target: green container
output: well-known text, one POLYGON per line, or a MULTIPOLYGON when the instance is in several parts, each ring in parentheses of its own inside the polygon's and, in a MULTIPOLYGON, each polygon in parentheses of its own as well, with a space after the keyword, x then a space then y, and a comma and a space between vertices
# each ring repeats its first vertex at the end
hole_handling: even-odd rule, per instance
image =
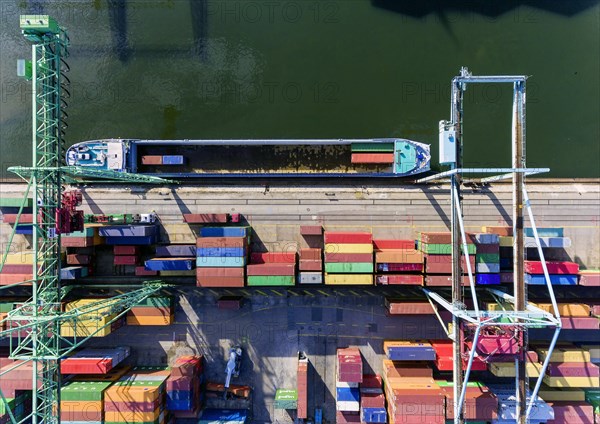
POLYGON ((61 390, 61 400, 66 401, 102 401, 104 391, 114 383, 110 382, 85 382, 71 381, 62 385, 61 390))
POLYGON ((600 414, 600 389, 590 389, 586 388, 582 390, 586 391, 585 392, 585 399, 587 403, 591 404, 594 408, 595 414, 600 414))
POLYGON ((6 313, 10 312, 13 308, 14 307, 14 303, 10 302, 6 303, 0 303, 0 313, 6 313))
POLYGON ((275 397, 274 408, 277 409, 297 409, 298 392, 294 389, 277 389, 275 397))
POLYGON ((374 273, 374 268, 373 263, 346 262, 339 262, 335 263, 331 262, 332 263, 325 263, 325 272, 330 273, 374 273))
POLYGON ((491 253, 484 253, 482 254, 477 254, 476 257, 476 263, 499 263, 500 261, 500 256, 499 254, 491 253))
MULTIPOLYGON (((0 196, 0 207, 20 207, 23 201, 23 198, 16 198, 4 197, 0 196)), ((26 199, 24 207, 32 207, 33 203, 32 198, 28 198, 26 199)))
POLYGON ((295 286, 295 276, 247 276, 247 285, 250 286, 295 286))
POLYGON ((148 297, 139 302, 134 306, 161 307, 173 307, 173 297, 148 297))
POLYGON ((93 237, 96 229, 95 227, 94 227, 83 228, 85 229, 82 231, 77 231, 62 235, 62 237, 93 237))
POLYGON ((391 153, 394 152, 394 142, 384 143, 351 143, 351 150, 353 153, 368 152, 387 152, 391 153))
MULTIPOLYGON (((448 255, 452 254, 452 244, 431 244, 423 243, 419 240, 417 243, 418 249, 425 253, 432 254, 448 255)), ((467 244, 467 250, 470 255, 475 255, 476 251, 476 244, 467 244)), ((464 252, 462 243, 461 245, 461 252, 465 253, 464 252)))

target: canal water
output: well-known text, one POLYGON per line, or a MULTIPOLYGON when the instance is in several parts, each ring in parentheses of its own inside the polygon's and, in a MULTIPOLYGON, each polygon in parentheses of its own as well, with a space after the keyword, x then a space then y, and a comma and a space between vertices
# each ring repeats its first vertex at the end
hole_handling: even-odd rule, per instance
MULTIPOLYGON (((101 138, 199 139, 204 138, 343 138, 402 137, 432 144, 436 164, 438 120, 450 118, 450 80, 465 65, 475 74, 527 74, 527 165, 551 168, 551 177, 600 177, 600 6, 598 1, 526 1, 299 0, 170 0, 0 1, 0 154, 3 177, 7 166, 31 163, 31 84, 16 77, 16 59, 30 57, 30 44, 19 34, 18 15, 26 13, 51 14, 68 30, 71 41, 69 62, 71 83, 66 136, 68 143, 101 138)), ((473 85, 467 89, 464 124, 464 156, 467 166, 510 166, 511 87, 507 85, 473 85)))

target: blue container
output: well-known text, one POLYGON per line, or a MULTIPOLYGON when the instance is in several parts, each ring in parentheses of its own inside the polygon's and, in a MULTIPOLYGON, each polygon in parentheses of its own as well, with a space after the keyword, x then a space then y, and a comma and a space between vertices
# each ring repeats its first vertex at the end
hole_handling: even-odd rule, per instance
POLYGON ((78 279, 84 277, 88 275, 88 267, 73 266, 69 267, 61 268, 61 279, 66 280, 78 279))
MULTIPOLYGON (((564 237, 564 228, 537 228, 538 236, 541 237, 564 237)), ((524 233, 526 237, 534 237, 533 230, 532 228, 525 228, 524 233)))
POLYGON ((501 279, 500 274, 496 273, 492 273, 488 274, 476 274, 476 284, 487 285, 492 285, 499 284, 501 283, 501 279))
POLYGON ((360 392, 359 388, 340 387, 336 387, 336 401, 340 402, 349 401, 353 401, 357 402, 360 401, 360 392))
POLYGON ((183 271, 190 270, 194 268, 194 259, 170 259, 154 258, 156 259, 145 260, 145 269, 155 271, 183 271))
POLYGON ((202 411, 198 424, 243 424, 247 422, 248 411, 241 409, 219 409, 207 408, 202 411))
POLYGON ((196 260, 196 267, 242 267, 246 265, 246 257, 198 257, 196 260))
POLYGON ((167 409, 174 411, 188 411, 193 409, 195 405, 193 399, 181 400, 175 400, 169 398, 169 391, 167 394, 167 409))
POLYGON ((99 227, 99 235, 106 237, 135 237, 152 236, 157 234, 157 225, 118 225, 120 226, 115 226, 99 227))
POLYGON ((200 229, 200 237, 246 237, 249 233, 249 227, 204 227, 200 229))
POLYGON ((166 246, 156 246, 156 256, 161 257, 196 257, 196 245, 168 245, 166 246))
MULTIPOLYGON (((551 285, 577 285, 578 277, 577 275, 557 274, 549 274, 551 285)), ((532 285, 545 285, 546 283, 545 278, 543 274, 525 274, 525 283, 532 285)))
POLYGON ((388 348, 387 353, 388 359, 392 360, 407 361, 433 361, 436 359, 435 350, 431 346, 419 345, 414 346, 393 346, 388 348))
POLYGON ((387 413, 385 408, 361 408, 361 421, 367 423, 381 423, 383 424, 387 422, 387 413))
MULTIPOLYGON (((542 248, 566 248, 571 246, 571 239, 567 237, 544 237, 540 236, 540 244, 542 248)), ((531 237, 525 237, 525 248, 536 248, 535 238, 531 237)))
MULTIPOLYGON (((15 215, 19 213, 19 207, 4 207, 0 206, 0 211, 4 214, 15 214, 15 215)), ((23 208, 22 214, 32 214, 32 208, 23 208)))
POLYGON ((162 158, 162 164, 165 165, 183 165, 184 163, 184 157, 181 155, 163 155, 162 158))
POLYGON ((151 245, 156 243, 156 236, 131 237, 127 236, 121 237, 105 237, 105 244, 110 245, 151 245))
POLYGON ((15 234, 33 234, 33 225, 17 225, 15 229, 15 234))
POLYGON ((500 271, 500 264, 498 263, 477 263, 476 266, 476 272, 479 273, 499 273, 500 271))
POLYGON ((197 257, 243 257, 247 255, 246 249, 242 247, 210 247, 206 248, 202 247, 196 249, 197 257))
POLYGON ((191 402, 193 400, 195 393, 191 391, 179 390, 176 390, 172 391, 167 391, 167 399, 170 400, 177 402, 177 401, 182 402, 191 402))
POLYGON ((474 235, 475 239, 478 244, 499 244, 499 235, 490 233, 478 233, 474 235))

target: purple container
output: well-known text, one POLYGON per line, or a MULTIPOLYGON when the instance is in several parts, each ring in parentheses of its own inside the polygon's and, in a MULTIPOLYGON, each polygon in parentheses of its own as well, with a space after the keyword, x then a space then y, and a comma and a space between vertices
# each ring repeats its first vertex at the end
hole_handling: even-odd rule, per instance
POLYGON ((157 226, 153 225, 121 225, 117 226, 108 226, 99 228, 99 235, 105 237, 142 237, 153 236, 157 234, 157 226))
POLYGON ((156 246, 156 255, 160 257, 196 257, 196 245, 168 245, 166 246, 156 246))

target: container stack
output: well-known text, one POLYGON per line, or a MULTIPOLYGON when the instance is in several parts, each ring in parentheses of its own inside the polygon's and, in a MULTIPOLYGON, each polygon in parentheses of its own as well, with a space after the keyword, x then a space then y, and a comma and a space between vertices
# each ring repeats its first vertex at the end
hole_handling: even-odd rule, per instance
POLYGON ((383 164, 392 166, 394 162, 394 142, 388 143, 352 143, 351 148, 351 163, 356 164, 383 164))
MULTIPOLYGON (((389 423, 398 423, 415 424, 421 423, 445 424, 445 396, 441 389, 434 381, 432 369, 427 365, 420 362, 412 362, 412 360, 395 361, 383 359, 383 377, 384 387, 388 408, 389 423)), ((414 357, 433 358, 433 349, 429 346, 407 343, 400 345, 395 345, 394 349, 385 351, 396 357, 408 358, 417 353, 414 357)))
POLYGON ((61 385, 60 393, 61 411, 60 416, 61 422, 69 424, 80 423, 85 423, 94 424, 106 422, 105 418, 104 395, 113 382, 109 381, 85 381, 71 380, 61 385))
POLYGON ((105 237, 105 244, 110 245, 152 245, 157 242, 158 230, 157 225, 135 224, 130 225, 116 225, 99 227, 98 230, 100 236, 105 237))
POLYGON ((501 283, 513 283, 513 237, 512 239, 513 231, 512 227, 500 226, 488 226, 482 228, 482 232, 490 234, 498 235, 500 267, 500 279, 501 283))
POLYGON ((130 424, 151 422, 160 424, 164 422, 166 412, 165 397, 166 380, 169 376, 169 371, 158 367, 137 367, 111 385, 104 393, 104 422, 121 423, 125 422, 130 424))
POLYGON ((472 270, 476 272, 476 283, 483 285, 491 285, 500 284, 500 250, 499 237, 497 234, 485 233, 478 233, 474 235, 476 247, 476 270, 472 270))
POLYGON ((116 347, 114 348, 105 348, 101 349, 91 348, 86 348, 74 354, 67 358, 61 360, 60 367, 61 374, 106 374, 126 359, 130 354, 130 347, 116 347))
POLYGON ((74 309, 83 308, 100 301, 108 302, 105 306, 99 307, 88 313, 84 313, 75 320, 70 320, 61 324, 60 334, 64 337, 85 337, 89 336, 96 337, 103 337, 108 335, 119 328, 124 324, 124 317, 116 319, 118 314, 111 311, 110 301, 102 299, 80 299, 75 301, 69 302, 65 305, 65 311, 67 312, 74 309))
MULTIPOLYGON (((464 419, 469 421, 482 422, 490 422, 497 419, 498 401, 496 396, 485 384, 471 380, 467 385, 465 393, 464 410, 464 419)), ((440 386, 445 397, 445 408, 446 420, 454 420, 454 386, 452 382, 443 381, 437 380, 436 383, 440 386)))
POLYGON ((8 408, 11 411, 16 422, 20 422, 31 413, 31 398, 32 394, 31 391, 22 391, 18 390, 10 397, 5 395, 6 402, 0 402, 0 424, 6 424, 11 423, 10 415, 8 413, 8 408))
MULTIPOLYGON (((453 371, 453 344, 451 340, 432 340, 430 342, 435 352, 435 359, 434 364, 438 371, 442 372, 449 371, 453 371)), ((480 356, 475 356, 471 367, 472 371, 487 371, 487 365, 480 356)), ((467 366, 467 360, 463 358, 463 370, 466 370, 467 366)))
MULTIPOLYGON (((568 388, 597 388, 600 377, 600 368, 595 364, 590 361, 590 355, 588 351, 574 346, 561 346, 555 348, 552 353, 547 371, 543 378, 544 384, 550 387, 559 389, 568 388)), ((548 349, 544 348, 538 348, 537 352, 542 363, 548 355, 548 349)))
POLYGON ((81 266, 86 268, 85 275, 93 275, 94 267, 94 247, 84 247, 82 248, 67 248, 66 262, 68 266, 81 266))
MULTIPOLYGON (((498 407, 497 418, 491 422, 494 424, 514 424, 517 420, 515 387, 498 384, 489 384, 488 386, 498 400, 498 407)), ((551 406, 538 396, 534 403, 528 424, 542 424, 554 419, 554 413, 551 406)), ((530 403, 530 393, 527 394, 527 402, 530 403)))
POLYGON ((324 235, 325 249, 325 284, 332 285, 372 285, 374 268, 373 263, 373 253, 372 234, 364 232, 334 232, 326 231, 324 235))
POLYGON ((363 370, 362 359, 360 351, 357 347, 348 347, 350 348, 337 349, 336 399, 337 422, 360 422, 360 396, 359 383, 361 383, 363 378, 363 370))
MULTIPOLYGON (((421 232, 417 241, 418 249, 424 254, 425 270, 425 286, 452 286, 452 257, 451 232, 421 232)), ((471 234, 467 234, 467 242, 470 264, 473 271, 475 270, 475 255, 476 251, 475 240, 471 234)), ((466 256, 461 256, 462 281, 462 285, 469 285, 466 264, 466 256)))
POLYGON ((61 235, 61 246, 69 248, 81 248, 97 246, 104 244, 105 240, 100 232, 99 227, 85 226, 85 228, 81 231, 64 234, 61 235))
POLYGON ((170 296, 151 296, 136 304, 127 312, 126 321, 128 325, 140 326, 159 325, 161 326, 173 324, 175 307, 174 302, 174 298, 170 296))
POLYGON ((423 280, 424 258, 422 252, 415 250, 415 244, 414 240, 381 240, 373 240, 373 244, 375 253, 376 279, 376 284, 389 285, 423 285, 423 280))
POLYGON ((88 275, 88 266, 70 266, 61 268, 60 272, 60 276, 61 280, 74 280, 89 276, 88 275))
POLYGON ((137 266, 140 262, 140 246, 134 245, 114 245, 113 248, 113 264, 116 266, 137 266))
POLYGON ((360 384, 360 412, 361 422, 366 423, 387 423, 387 411, 385 407, 385 397, 383 391, 383 385, 381 377, 378 375, 369 374, 367 375, 363 375, 363 380, 360 384))
MULTIPOLYGON (((589 305, 576 303, 557 303, 561 318, 562 328, 566 330, 600 330, 599 326, 600 322, 598 318, 594 316, 590 316, 592 309, 589 305)), ((535 303, 538 307, 550 313, 553 313, 552 305, 547 303, 535 303)))
POLYGON ((0 273, 0 285, 8 285, 32 279, 33 273, 33 251, 23 251, 21 252, 9 253, 6 257, 6 261, 0 273))
POLYGON ((300 250, 298 282, 300 284, 323 284, 323 267, 322 248, 304 248, 300 250))
POLYGON ((196 281, 198 287, 243 287, 245 282, 245 269, 248 253, 248 242, 250 231, 250 227, 205 227, 200 229, 200 236, 197 240, 196 246, 197 250, 196 267, 196 281))
MULTIPOLYGON (((14 361, 2 358, 2 366, 0 369, 2 376, 0 379, 0 387, 2 394, 10 404, 11 403, 18 408, 18 416, 25 417, 28 412, 31 412, 31 403, 27 401, 31 394, 33 387, 32 376, 33 370, 33 366, 31 362, 25 362, 18 365, 20 361, 14 361)), ((0 401, 0 418, 3 423, 10 423, 11 421, 6 411, 4 402, 0 401)), ((15 413, 14 409, 11 410, 15 413)))
POLYGON ((171 369, 171 373, 166 382, 166 387, 167 409, 175 414, 176 417, 185 418, 197 417, 201 407, 204 393, 202 391, 203 377, 203 364, 202 357, 194 356, 182 356, 177 358, 171 369))
POLYGON ((247 280, 248 286, 295 286, 296 264, 296 252, 267 252, 265 253, 251 253, 251 263, 247 267, 247 280))
POLYGON ((306 419, 308 416, 308 369, 309 365, 308 363, 308 359, 304 353, 300 352, 298 357, 297 378, 297 417, 300 419, 306 419))
POLYGON ((579 277, 578 284, 582 286, 593 287, 600 287, 600 270, 596 269, 590 269, 582 270, 580 269, 579 273, 579 277))
MULTIPOLYGON (((579 267, 577 263, 565 261, 547 261, 546 264, 547 269, 550 279, 551 285, 577 285, 578 281, 579 267)), ((525 279, 528 285, 546 285, 546 282, 541 261, 525 261, 524 268, 526 275, 525 279)))

